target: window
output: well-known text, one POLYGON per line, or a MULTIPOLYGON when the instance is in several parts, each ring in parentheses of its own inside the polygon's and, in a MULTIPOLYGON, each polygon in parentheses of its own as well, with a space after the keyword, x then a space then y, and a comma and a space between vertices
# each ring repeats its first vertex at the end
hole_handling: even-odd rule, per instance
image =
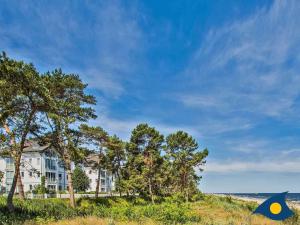
POLYGON ((56 188, 56 186, 54 185, 49 185, 46 187, 50 190, 55 190, 56 188))
POLYGON ((105 186, 105 180, 103 179, 101 179, 101 186, 105 186))
POLYGON ((92 174, 92 172, 93 171, 89 170, 89 174, 92 174))
POLYGON ((37 158, 37 165, 40 165, 40 158, 37 158))
POLYGON ((60 184, 59 186, 59 190, 61 191, 62 190, 62 186, 60 184))
POLYGON ((13 171, 7 171, 6 174, 6 178, 9 179, 13 179, 14 173, 13 171))
POLYGON ((51 172, 46 172, 46 178, 48 182, 55 182, 56 178, 56 174, 51 172))
POLYGON ((29 163, 32 164, 32 158, 29 158, 29 163))
POLYGON ((29 188, 31 191, 32 189, 32 185, 30 183, 29 188))
POLYGON ((14 162, 12 158, 6 158, 6 169, 13 170, 14 168, 14 162))
POLYGON ((59 180, 62 180, 62 174, 59 174, 59 180))
POLYGON ((32 177, 32 172, 29 172, 29 176, 32 177))
POLYGON ((100 171, 101 177, 105 177, 105 171, 101 171, 103 170, 100 171))
POLYGON ((14 162, 12 158, 6 158, 6 164, 14 164, 14 162))
POLYGON ((46 168, 46 169, 55 170, 56 170, 55 160, 50 159, 46 159, 45 162, 46 166, 45 164, 46 168))
POLYGON ((105 188, 101 188, 101 192, 105 192, 105 188))
POLYGON ((39 178, 40 176, 40 172, 38 170, 37 175, 39 178))

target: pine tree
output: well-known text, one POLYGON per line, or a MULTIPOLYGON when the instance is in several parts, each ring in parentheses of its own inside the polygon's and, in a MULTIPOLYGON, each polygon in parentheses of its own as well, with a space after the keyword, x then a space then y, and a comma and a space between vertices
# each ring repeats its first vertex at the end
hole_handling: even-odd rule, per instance
POLYGON ((169 135, 166 139, 167 145, 166 149, 172 163, 174 178, 175 190, 178 189, 184 196, 187 202, 191 191, 195 189, 200 178, 196 173, 195 168, 198 167, 200 171, 202 170, 201 166, 206 163, 205 159, 208 155, 208 150, 198 151, 198 144, 194 138, 187 133, 182 131, 177 132, 169 135))
POLYGON ((71 129, 71 126, 79 122, 85 122, 92 118, 96 118, 93 108, 86 106, 89 105, 93 105, 97 102, 93 96, 85 94, 85 88, 88 86, 81 81, 78 75, 62 73, 62 70, 54 70, 54 71, 43 76, 43 80, 45 85, 49 91, 52 101, 50 106, 50 110, 46 112, 46 119, 48 127, 51 131, 48 135, 52 145, 63 161, 68 175, 68 189, 70 196, 70 203, 72 207, 76 207, 72 177, 71 162, 79 155, 80 151, 78 144, 78 132, 71 129))
POLYGON ((105 151, 109 137, 107 132, 103 129, 100 127, 91 127, 83 123, 80 127, 80 131, 85 139, 86 144, 90 145, 95 147, 95 152, 94 156, 92 155, 86 159, 87 163, 91 165, 94 170, 95 168, 98 172, 97 182, 96 184, 95 197, 97 198, 99 194, 100 186, 101 170, 106 168, 107 166, 107 160, 105 151))
POLYGON ((128 175, 128 182, 133 186, 135 191, 139 192, 140 194, 149 195, 151 199, 152 203, 154 203, 154 198, 155 194, 159 191, 158 188, 159 177, 156 175, 160 174, 161 168, 163 163, 163 159, 161 156, 161 151, 164 138, 155 128, 147 126, 149 124, 139 124, 132 132, 129 144, 127 145, 128 159, 127 163, 126 168, 128 175))
POLYGON ((38 132, 39 125, 38 124, 38 113, 46 110, 47 106, 44 102, 50 102, 47 91, 42 84, 40 76, 32 64, 27 64, 21 61, 10 59, 3 53, 0 57, 0 128, 4 129, 9 139, 10 158, 11 156, 13 158, 15 167, 13 181, 7 199, 7 206, 10 212, 14 210, 13 201, 13 196, 18 184, 19 193, 21 198, 24 198, 24 193, 20 175, 20 162, 23 150, 26 146, 26 142, 31 132, 38 132))
POLYGON ((120 196, 122 195, 122 189, 123 191, 122 182, 122 166, 126 159, 125 152, 125 143, 115 135, 111 137, 110 137, 108 142, 107 145, 107 153, 106 151, 107 159, 107 164, 108 168, 112 173, 117 178, 115 182, 116 184, 116 189, 119 190, 120 196))

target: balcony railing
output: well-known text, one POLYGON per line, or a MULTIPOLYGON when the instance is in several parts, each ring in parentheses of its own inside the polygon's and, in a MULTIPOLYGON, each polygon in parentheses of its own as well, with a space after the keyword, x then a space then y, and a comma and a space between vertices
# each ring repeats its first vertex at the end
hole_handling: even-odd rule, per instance
POLYGON ((14 170, 14 164, 6 164, 6 170, 14 170))

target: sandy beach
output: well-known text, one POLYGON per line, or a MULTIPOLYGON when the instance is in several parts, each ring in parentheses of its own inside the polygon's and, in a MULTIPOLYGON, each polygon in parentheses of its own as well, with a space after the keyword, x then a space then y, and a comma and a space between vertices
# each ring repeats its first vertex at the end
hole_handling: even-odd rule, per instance
MULTIPOLYGON (((259 204, 260 204, 266 200, 266 199, 255 198, 245 197, 244 197, 233 195, 215 194, 219 196, 225 196, 223 197, 229 196, 234 199, 246 201, 250 201, 255 202, 259 204)), ((288 206, 292 208, 294 208, 298 210, 300 210, 300 203, 293 202, 289 201, 287 201, 288 206)))

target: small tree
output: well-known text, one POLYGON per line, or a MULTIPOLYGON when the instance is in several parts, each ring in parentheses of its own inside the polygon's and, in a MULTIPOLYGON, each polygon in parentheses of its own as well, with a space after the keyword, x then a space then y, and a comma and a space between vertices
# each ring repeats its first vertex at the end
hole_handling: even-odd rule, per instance
POLYGON ((47 188, 45 186, 45 176, 42 176, 41 179, 41 184, 37 185, 33 191, 33 193, 40 194, 44 195, 45 194, 48 192, 47 188))
POLYGON ((72 174, 73 186, 76 192, 85 192, 90 186, 90 182, 88 177, 85 173, 80 167, 76 167, 72 174))

